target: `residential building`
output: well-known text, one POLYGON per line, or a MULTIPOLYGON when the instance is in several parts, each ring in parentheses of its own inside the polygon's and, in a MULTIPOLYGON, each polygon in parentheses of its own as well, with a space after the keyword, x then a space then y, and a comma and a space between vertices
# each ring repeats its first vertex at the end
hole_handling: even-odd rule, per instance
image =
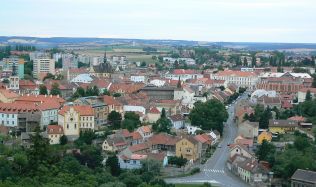
POLYGON ((146 140, 152 136, 153 136, 153 132, 151 128, 151 126, 147 125, 146 126, 142 126, 137 129, 137 132, 139 132, 143 138, 145 140, 146 140))
POLYGON ((93 80, 91 76, 92 75, 86 74, 80 74, 78 75, 69 82, 78 83, 88 83, 88 84, 92 82, 93 80))
POLYGON ((174 129, 179 129, 184 128, 185 124, 185 118, 180 114, 174 114, 176 115, 172 115, 168 117, 170 120, 174 129))
POLYGON ((17 77, 18 75, 19 79, 23 79, 24 77, 24 68, 25 60, 16 56, 12 56, 8 58, 5 58, 1 61, 3 61, 2 70, 8 70, 12 72, 16 69, 17 77))
POLYGON ((246 138, 250 138, 252 139, 258 136, 259 124, 259 122, 251 122, 247 120, 242 123, 238 125, 238 134, 246 138))
POLYGON ((291 187, 316 187, 316 172, 308 170, 299 169, 298 168, 292 176, 291 179, 291 187))
POLYGON ((62 126, 58 125, 48 125, 47 128, 47 134, 49 139, 49 143, 52 144, 60 144, 60 139, 62 135, 63 137, 63 130, 62 126))
POLYGON ((42 79, 43 78, 49 73, 54 75, 55 73, 55 63, 54 59, 46 58, 35 58, 33 64, 33 77, 38 79, 42 79))
POLYGON ((170 87, 162 86, 164 87, 159 87, 148 85, 140 89, 141 94, 142 93, 144 93, 152 100, 173 100, 174 98, 174 92, 175 88, 174 87, 170 87))
POLYGON ((131 81, 134 82, 140 82, 145 83, 145 76, 143 75, 131 75, 130 78, 131 81))
POLYGON ((63 70, 66 70, 74 68, 78 68, 78 59, 75 55, 71 54, 63 54, 61 55, 62 61, 62 66, 63 70))
POLYGON ((94 112, 92 107, 90 106, 65 106, 59 111, 58 120, 58 124, 62 126, 64 131, 64 133, 68 138, 70 140, 74 140, 79 137, 80 130, 81 131, 90 130, 94 130, 95 126, 94 112))
POLYGON ((161 113, 156 107, 152 107, 148 112, 147 114, 147 118, 149 123, 154 123, 160 118, 161 114, 161 113))
POLYGON ((140 169, 142 166, 141 160, 145 160, 147 157, 147 155, 137 154, 131 154, 130 156, 122 155, 119 156, 119 164, 121 169, 140 169))
POLYGON ((185 81, 191 79, 196 79, 203 78, 203 75, 199 72, 195 70, 188 70, 180 69, 177 69, 173 70, 173 73, 166 73, 165 76, 166 79, 178 80, 180 79, 181 81, 185 81))
POLYGON ((176 156, 186 158, 188 161, 193 162, 202 157, 202 146, 201 142, 197 141, 193 136, 186 136, 188 137, 184 137, 177 142, 176 145, 176 156))
POLYGON ((178 137, 162 133, 158 134, 155 134, 149 138, 148 138, 147 142, 151 145, 151 150, 154 152, 161 151, 166 152, 168 156, 175 156, 176 152, 176 144, 180 138, 178 137))
POLYGON ((293 132, 297 129, 298 125, 299 124, 295 121, 289 120, 275 120, 271 119, 273 120, 269 120, 269 131, 274 134, 283 134, 289 132, 293 132))
POLYGON ((219 72, 215 74, 211 74, 211 79, 218 80, 226 80, 224 81, 228 84, 234 84, 238 86, 239 87, 243 87, 251 89, 249 90, 254 90, 259 79, 258 78, 257 74, 256 74, 253 72, 245 72, 233 70, 226 70, 222 71, 219 71, 219 72))

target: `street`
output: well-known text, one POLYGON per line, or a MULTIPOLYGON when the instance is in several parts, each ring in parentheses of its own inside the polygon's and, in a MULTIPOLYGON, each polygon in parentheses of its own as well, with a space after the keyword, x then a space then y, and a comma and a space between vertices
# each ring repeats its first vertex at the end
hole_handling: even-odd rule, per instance
MULTIPOLYGON (((214 184, 218 186, 231 187, 242 187, 249 186, 240 179, 228 171, 226 164, 227 159, 229 154, 229 146, 226 145, 233 143, 234 139, 237 135, 237 128, 233 120, 234 116, 234 110, 235 104, 232 104, 227 110, 229 114, 229 117, 225 126, 224 125, 224 130, 222 140, 219 144, 221 148, 218 147, 212 156, 205 164, 201 166, 201 172, 191 176, 176 178, 164 179, 168 183, 201 183, 208 182, 214 184)), ((245 93, 240 99, 246 98, 247 96, 245 93)))

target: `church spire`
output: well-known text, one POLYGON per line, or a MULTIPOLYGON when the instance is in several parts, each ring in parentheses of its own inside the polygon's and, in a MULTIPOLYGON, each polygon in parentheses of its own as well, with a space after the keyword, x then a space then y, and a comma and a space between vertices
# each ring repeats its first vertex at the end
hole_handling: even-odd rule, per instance
POLYGON ((104 53, 104 58, 103 62, 106 63, 107 62, 106 51, 104 53))

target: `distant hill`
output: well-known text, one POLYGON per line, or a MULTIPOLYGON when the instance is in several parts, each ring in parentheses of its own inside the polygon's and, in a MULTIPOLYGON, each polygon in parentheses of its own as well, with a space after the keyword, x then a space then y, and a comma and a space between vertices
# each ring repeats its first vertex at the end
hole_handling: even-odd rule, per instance
POLYGON ((139 39, 134 39, 112 38, 82 38, 64 37, 60 37, 42 38, 36 37, 4 36, 0 36, 0 44, 11 44, 9 45, 22 44, 34 45, 40 48, 46 48, 63 46, 72 45, 87 45, 91 46, 95 45, 98 46, 102 45, 125 44, 129 44, 136 43, 148 45, 157 45, 180 46, 197 46, 201 45, 206 46, 219 46, 233 48, 243 48, 253 50, 272 50, 295 49, 305 49, 316 50, 316 44, 300 43, 266 43, 244 42, 206 42, 183 40, 161 40, 139 39))

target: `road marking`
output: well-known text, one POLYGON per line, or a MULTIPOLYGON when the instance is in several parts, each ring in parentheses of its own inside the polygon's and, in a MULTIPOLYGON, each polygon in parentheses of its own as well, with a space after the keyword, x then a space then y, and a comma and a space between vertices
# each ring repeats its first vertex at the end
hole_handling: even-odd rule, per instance
POLYGON ((208 172, 217 173, 223 173, 224 174, 225 173, 224 170, 208 169, 203 169, 204 172, 208 172))

